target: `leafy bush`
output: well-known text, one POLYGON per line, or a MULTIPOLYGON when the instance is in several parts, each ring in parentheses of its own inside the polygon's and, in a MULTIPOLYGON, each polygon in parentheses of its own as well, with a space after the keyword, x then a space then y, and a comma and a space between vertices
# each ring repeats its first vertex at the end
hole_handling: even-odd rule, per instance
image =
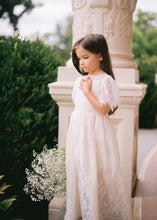
POLYGON ((48 93, 48 83, 56 81, 57 71, 57 67, 62 64, 57 55, 55 50, 48 46, 46 46, 38 39, 34 41, 22 40, 18 36, 6 38, 1 36, 0 40, 0 122, 0 172, 8 177, 7 181, 16 186, 16 193, 20 194, 22 192, 25 181, 25 168, 29 166, 33 158, 32 154, 33 150, 40 152, 45 144, 52 147, 56 144, 54 140, 57 138, 58 124, 58 110, 57 106, 48 93))
POLYGON ((139 10, 137 13, 137 18, 135 22, 134 21, 133 34, 133 52, 135 56, 135 61, 137 62, 140 75, 140 82, 147 84, 147 90, 146 94, 144 98, 140 104, 140 110, 139 127, 142 128, 156 128, 157 126, 156 116, 157 112, 157 89, 155 85, 155 73, 157 73, 157 49, 156 51, 157 45, 157 26, 155 25, 157 20, 157 14, 153 13, 151 13, 143 12, 139 10))
POLYGON ((146 94, 140 105, 140 117, 139 124, 140 128, 155 128, 157 127, 157 123, 155 120, 155 116, 157 113, 157 89, 155 85, 155 71, 157 68, 157 56, 155 55, 150 56, 152 57, 147 56, 149 55, 143 54, 140 59, 139 65, 138 66, 140 73, 140 81, 148 85, 147 89, 146 94))
MULTIPOLYGON (((15 196, 12 196, 8 198, 9 197, 5 198, 7 197, 2 197, 6 195, 5 190, 11 186, 9 185, 8 185, 5 183, 3 183, 0 187, 0 196, 1 194, 0 201, 0 213, 5 212, 12 204, 16 199, 15 200, 15 196)), ((5 175, 0 175, 0 181, 4 176, 5 175)))

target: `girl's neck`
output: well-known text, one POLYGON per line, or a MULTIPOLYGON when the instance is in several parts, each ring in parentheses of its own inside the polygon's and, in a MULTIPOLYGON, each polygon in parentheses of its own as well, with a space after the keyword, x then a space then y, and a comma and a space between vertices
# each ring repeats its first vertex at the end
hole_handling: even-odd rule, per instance
POLYGON ((88 73, 88 76, 98 75, 102 75, 106 73, 102 70, 92 73, 88 73))

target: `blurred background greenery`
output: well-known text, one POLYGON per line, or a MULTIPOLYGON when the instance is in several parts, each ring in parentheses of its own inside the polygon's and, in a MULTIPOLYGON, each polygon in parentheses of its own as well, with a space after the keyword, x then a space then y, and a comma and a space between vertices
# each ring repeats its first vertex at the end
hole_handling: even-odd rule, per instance
POLYGON ((157 72, 157 14, 153 13, 143 12, 139 10, 136 15, 136 18, 134 22, 133 29, 133 49, 134 59, 138 65, 139 74, 140 78, 140 82, 147 84, 147 92, 145 96, 140 105, 140 110, 139 127, 142 128, 156 128, 157 126, 157 86, 155 83, 155 75, 157 72))
MULTIPOLYGON (((50 149, 57 144, 58 128, 58 108, 56 104, 52 99, 48 93, 48 84, 57 80, 57 70, 58 66, 64 65, 69 58, 72 44, 72 16, 67 17, 65 21, 56 25, 56 31, 51 33, 47 33, 40 37, 33 40, 23 39, 16 31, 18 28, 18 22, 22 15, 35 7, 31 0, 24 0, 8 1, 0 0, 0 18, 3 19, 6 12, 15 31, 15 36, 0 36, 0 175, 5 175, 5 181, 13 186, 8 189, 8 195, 16 195, 16 200, 8 210, 0 213, 0 219, 13 219, 13 218, 33 220, 47 219, 48 209, 48 201, 38 202, 33 202, 28 195, 24 194, 23 189, 26 180, 25 167, 29 168, 32 160, 33 150, 41 152, 46 143, 50 149), (24 9, 18 17, 14 13, 14 7, 18 4, 24 4, 24 9)), ((133 46, 134 60, 137 62, 140 75, 140 82, 148 84, 147 93, 140 105, 140 113, 139 124, 140 128, 157 128, 157 89, 155 83, 155 73, 157 73, 157 16, 155 13, 145 12, 139 10, 134 18, 133 33, 133 46)))

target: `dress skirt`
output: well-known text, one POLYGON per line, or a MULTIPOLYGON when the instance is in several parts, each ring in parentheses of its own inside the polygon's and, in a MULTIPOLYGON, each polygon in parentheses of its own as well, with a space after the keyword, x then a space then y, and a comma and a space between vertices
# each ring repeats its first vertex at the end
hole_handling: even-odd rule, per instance
POLYGON ((105 116, 95 112, 79 111, 75 110, 71 116, 69 128, 67 137, 66 150, 67 187, 67 202, 65 220, 77 220, 81 218, 84 220, 132 220, 131 202, 128 194, 126 190, 121 169, 117 142, 115 134, 115 130, 108 115, 105 116))

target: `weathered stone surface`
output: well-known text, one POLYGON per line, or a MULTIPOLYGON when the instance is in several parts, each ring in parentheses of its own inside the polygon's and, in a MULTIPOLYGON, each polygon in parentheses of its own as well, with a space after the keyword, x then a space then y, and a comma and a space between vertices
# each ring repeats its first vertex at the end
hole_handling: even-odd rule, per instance
POLYGON ((61 196, 56 196, 50 201, 49 206, 49 220, 63 220, 64 218, 66 207, 65 208, 66 204, 66 198, 61 196))

